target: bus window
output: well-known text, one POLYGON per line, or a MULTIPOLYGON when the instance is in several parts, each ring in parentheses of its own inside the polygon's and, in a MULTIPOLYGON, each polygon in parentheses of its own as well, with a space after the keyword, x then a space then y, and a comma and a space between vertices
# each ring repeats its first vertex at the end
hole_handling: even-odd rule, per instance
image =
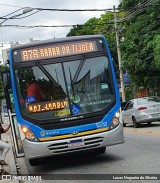
POLYGON ((38 119, 47 119, 52 118, 56 115, 54 111, 60 109, 58 110, 64 109, 64 106, 67 110, 68 102, 66 98, 66 90, 62 69, 61 64, 50 64, 42 67, 46 70, 46 72, 50 74, 50 77, 37 66, 21 68, 16 69, 16 77, 17 77, 19 102, 22 113, 27 116, 38 119), (36 96, 38 91, 35 91, 35 96, 28 96, 30 95, 26 92, 30 86, 31 82, 31 78, 33 79, 35 83, 39 86, 39 90, 42 89, 45 96, 44 98, 39 101, 36 101, 36 96))
POLYGON ((106 107, 113 101, 114 97, 114 93, 112 87, 113 83, 112 82, 111 74, 107 74, 107 73, 109 69, 108 61, 107 57, 95 57, 97 58, 92 58, 86 59, 83 65, 80 70, 79 67, 82 61, 76 61, 68 62, 64 63, 65 72, 67 81, 67 85, 68 84, 72 85, 70 94, 71 96, 71 102, 76 103, 78 103, 81 108, 83 112, 80 113, 84 114, 90 112, 98 111, 103 109, 106 107), (79 100, 80 101, 75 101, 75 96, 78 96, 79 100))

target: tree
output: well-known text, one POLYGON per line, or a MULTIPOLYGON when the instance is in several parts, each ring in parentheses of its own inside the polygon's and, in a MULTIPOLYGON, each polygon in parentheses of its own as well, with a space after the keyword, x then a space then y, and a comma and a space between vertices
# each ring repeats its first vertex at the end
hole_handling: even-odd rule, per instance
MULTIPOLYGON (((124 41, 121 45, 122 54, 123 62, 123 66, 129 73, 135 85, 147 87, 156 87, 160 81, 160 77, 156 76, 155 73, 158 73, 160 67, 159 63, 160 55, 159 49, 160 51, 159 42, 160 38, 158 34, 160 30, 160 26, 158 25, 157 21, 159 14, 159 10, 156 5, 154 6, 146 7, 146 11, 142 12, 131 21, 130 22, 125 24, 125 28, 124 41)), ((122 1, 122 3, 124 2, 130 4, 130 1, 124 0, 126 1, 122 1)))
POLYGON ((158 34, 157 33, 154 37, 153 42, 153 53, 156 65, 160 70, 160 35, 158 34))
POLYGON ((133 0, 135 1, 131 0, 122 0, 122 1, 119 6, 119 8, 123 8, 121 9, 126 10, 133 7, 139 3, 141 3, 141 1, 139 0, 133 0))
POLYGON ((94 28, 97 24, 98 19, 94 17, 94 18, 89 19, 84 25, 79 25, 73 26, 73 27, 67 35, 66 35, 67 37, 72 36, 87 35, 91 35, 95 34, 94 29, 94 28))

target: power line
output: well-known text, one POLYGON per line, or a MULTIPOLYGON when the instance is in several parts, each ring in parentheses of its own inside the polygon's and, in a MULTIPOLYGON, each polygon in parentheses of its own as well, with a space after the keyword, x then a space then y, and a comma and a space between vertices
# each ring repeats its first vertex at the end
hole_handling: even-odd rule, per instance
MULTIPOLYGON (((1 27, 11 27, 24 29, 37 28, 42 28, 40 27, 47 28, 54 28, 63 27, 61 28, 66 27, 86 27, 84 26, 88 27, 86 26, 90 27, 103 26, 105 26, 109 24, 113 25, 114 23, 109 21, 110 22, 105 23, 95 24, 72 24, 68 25, 70 24, 66 25, 12 25, 14 24, 10 25, 9 24, 7 25, 1 25, 1 27)), ((159 20, 158 22, 155 23, 157 24, 153 24, 152 27, 154 27, 159 24, 159 20)), ((113 31, 114 28, 110 29, 106 29, 102 31, 104 31, 108 30, 113 31)), ((114 22, 117 23, 122 23, 122 22, 121 20, 120 22, 116 21, 118 22, 114 22)), ((123 22, 129 22, 127 21, 123 21, 123 22)), ((121 30, 120 28, 119 30, 121 30)))
MULTIPOLYGON (((37 11, 25 16, 17 18, 16 17, 14 18, 8 18, 11 19, 21 19, 26 18, 30 16, 39 12, 41 10, 37 10, 37 11)), ((23 14, 24 14, 24 13, 23 12, 23 14)), ((8 20, 8 19, 7 18, 7 20, 8 20)))
POLYGON ((99 24, 84 24, 86 25, 82 24, 78 24, 64 25, 32 25, 34 26, 30 25, 1 25, 1 27, 8 27, 23 28, 32 28, 47 27, 71 27, 78 26, 76 27, 87 26, 100 26, 110 24, 114 24, 109 22, 107 23, 101 24, 103 23, 99 24))
MULTIPOLYGON (((8 18, 0 17, 0 19, 7 21, 6 20, 20 19, 26 18, 30 16, 39 12, 41 10, 37 10, 37 11, 25 16, 21 17, 18 16, 20 16, 24 14, 24 13, 19 14, 8 18), (20 18, 17 18, 18 17, 20 18)), ((3 23, 2 21, 0 24, 0 26, 2 22, 3 23)))
MULTIPOLYGON (((112 11, 112 13, 114 9, 113 8, 105 9, 59 9, 55 8, 57 9, 45 8, 39 8, 25 7, 21 7, 20 9, 13 12, 9 14, 2 17, 0 17, 0 19, 5 19, 5 17, 10 15, 22 9, 28 9, 26 8, 33 10, 31 11, 36 10, 37 10, 37 11, 29 15, 22 17, 17 18, 17 15, 10 17, 6 18, 7 20, 12 19, 20 19, 28 17, 34 14, 39 12, 40 11, 70 11, 74 12, 78 11, 82 12, 87 11, 112 11)), ((120 17, 121 20, 122 18, 122 20, 132 16, 132 17, 140 13, 145 10, 144 7, 147 7, 154 4, 157 0, 147 0, 149 1, 144 1, 137 5, 133 8, 128 11, 123 17, 120 17)), ((15 7, 19 7, 21 6, 17 6, 2 4, 0 4, 0 5, 7 6, 15 7)), ((120 10, 119 8, 115 8, 116 10, 120 10)), ((18 15, 19 16, 22 14, 18 15)), ((158 3, 157 5, 159 5, 158 3)))
POLYGON ((129 19, 133 18, 144 11, 149 7, 154 6, 159 6, 160 4, 153 4, 157 2, 157 0, 146 0, 148 1, 144 0, 144 1, 135 6, 131 9, 122 17, 119 17, 123 20, 125 19, 129 19))
POLYGON ((2 4, 0 4, 1 6, 5 6, 14 7, 22 8, 24 7, 12 5, 2 4))
MULTIPOLYGON (((1 2, 0 6, 8 6, 12 7, 25 8, 30 8, 40 10, 56 11, 105 11, 109 10, 107 11, 114 10, 113 8, 103 9, 63 9, 55 8, 57 9, 47 8, 40 8, 26 7, 12 5, 6 4, 2 4, 1 2)), ((114 8, 117 10, 121 10, 121 8, 114 8)), ((139 4, 141 4, 145 2, 145 0, 144 1, 139 4)), ((156 4, 159 6, 160 4, 156 4)), ((131 9, 127 9, 125 10, 129 10, 131 9)))
MULTIPOLYGON (((54 11, 109 11, 113 10, 113 8, 103 9, 63 9, 55 8, 57 9, 47 8, 40 8, 26 7, 12 5, 4 4, 0 4, 0 6, 8 6, 12 7, 25 8, 31 8, 35 10, 39 10, 54 11)), ((117 7, 116 9, 118 9, 117 7)))
MULTIPOLYGON (((4 19, 5 20, 1 22, 0 25, 6 21, 11 19, 21 19, 26 18, 30 16, 39 12, 40 11, 48 11, 46 10, 51 11, 75 11, 73 12, 78 11, 109 11, 113 10, 113 8, 105 9, 56 9, 40 8, 24 7, 9 5, 4 4, 0 4, 0 5, 7 6, 16 7, 20 7, 20 9, 13 12, 2 17, 0 17, 0 19, 4 19), (19 16, 23 15, 24 13, 10 17, 6 18, 5 17, 10 15, 16 12, 17 12, 22 9, 28 9, 26 8, 33 10, 31 11, 36 10, 37 10, 37 11, 26 16, 22 17, 20 17, 19 16), (19 17, 19 18, 16 18, 18 17, 19 17)), ((145 8, 152 5, 158 0, 150 0, 146 1, 144 0, 144 1, 140 3, 131 9, 122 17, 119 18, 123 20, 127 18, 132 18, 136 16, 147 9, 145 8)), ((117 11, 120 8, 116 8, 117 11)), ((155 5, 160 5, 158 4, 157 4, 155 5)))
MULTIPOLYGON (((28 17, 43 10, 61 11, 99 11, 114 10, 110 8, 111 9, 48 9, 38 8, 24 7, 22 8, 2 17, 0 17, 0 19, 4 19, 5 20, 0 23, 1 28, 2 27, 7 27, 24 28, 28 29, 30 28, 47 27, 65 27, 82 26, 95 26, 102 25, 113 24, 112 20, 104 24, 86 25, 79 24, 73 25, 49 25, 51 26, 45 25, 37 25, 33 26, 19 25, 1 25, 6 21, 12 19, 20 19, 28 17), (36 10, 38 11, 32 13, 28 15, 23 17, 18 17, 26 13, 27 12, 23 13, 6 18, 3 18, 10 15, 22 9, 30 9, 31 11, 36 10)), ((134 15, 135 16, 145 10, 147 9, 145 8, 144 10, 143 7, 147 7, 154 4, 157 0, 147 0, 149 1, 144 1, 139 5, 137 5, 131 9, 130 8, 130 12, 128 12, 122 17, 119 18, 124 21, 115 22, 118 23, 126 22, 126 17, 130 17, 134 15)), ((13 5, 10 5, 0 4, 0 5, 11 6, 13 5)))
MULTIPOLYGON (((56 9, 42 8, 33 8, 37 10, 50 11, 73 11, 71 12, 77 11, 81 11, 79 12, 84 11, 112 11, 113 9, 114 8, 102 9, 56 9)), ((117 9, 118 11, 118 8, 117 9)))
POLYGON ((20 19, 28 17, 34 14, 39 12, 41 10, 37 10, 37 11, 32 13, 28 15, 23 17, 17 18, 18 17, 27 13, 31 12, 33 10, 30 8, 24 8, 26 9, 21 8, 21 9, 15 11, 7 15, 4 16, 7 16, 13 14, 18 11, 22 9, 23 9, 23 12, 19 14, 9 17, 6 18, 2 17, 0 17, 0 20, 2 18, 3 20, 0 24, 0 26, 5 22, 8 20, 13 19, 20 19))
POLYGON ((25 8, 21 8, 17 10, 12 12, 13 13, 10 13, 2 17, 4 18, 17 12, 25 8))

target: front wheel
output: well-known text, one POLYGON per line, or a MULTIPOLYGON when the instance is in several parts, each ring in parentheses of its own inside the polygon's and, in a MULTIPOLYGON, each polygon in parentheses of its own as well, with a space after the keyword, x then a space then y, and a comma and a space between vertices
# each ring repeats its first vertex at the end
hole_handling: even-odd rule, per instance
POLYGON ((134 128, 138 128, 139 126, 139 125, 136 120, 135 117, 132 118, 133 122, 134 128))
POLYGON ((103 148, 99 148, 95 149, 95 153, 98 154, 104 154, 106 150, 106 147, 101 147, 103 148))
POLYGON ((40 164, 40 159, 29 159, 29 163, 31 166, 35 166, 40 164))

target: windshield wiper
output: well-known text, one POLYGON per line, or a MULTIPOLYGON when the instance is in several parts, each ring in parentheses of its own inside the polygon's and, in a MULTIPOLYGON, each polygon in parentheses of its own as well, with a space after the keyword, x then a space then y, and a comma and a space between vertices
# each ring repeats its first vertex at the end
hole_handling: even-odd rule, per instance
POLYGON ((55 86, 60 87, 60 86, 51 75, 43 66, 42 64, 37 62, 36 65, 37 63, 37 65, 48 78, 52 81, 55 86))
POLYGON ((71 89, 72 89, 74 98, 75 98, 75 94, 73 81, 71 71, 69 66, 69 73, 70 77, 71 89))
POLYGON ((83 66, 86 59, 86 55, 84 55, 81 60, 79 64, 76 72, 73 78, 73 83, 75 83, 76 82, 81 71, 83 66))

